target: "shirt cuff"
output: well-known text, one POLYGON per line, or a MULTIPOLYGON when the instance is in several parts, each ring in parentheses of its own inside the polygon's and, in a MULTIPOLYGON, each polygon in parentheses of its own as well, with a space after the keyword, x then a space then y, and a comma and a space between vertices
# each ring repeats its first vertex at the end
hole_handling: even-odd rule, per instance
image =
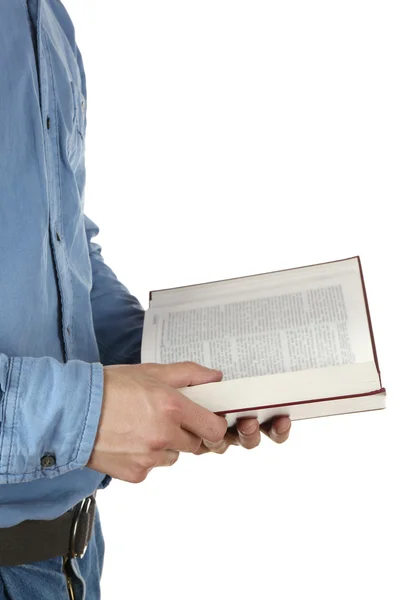
POLYGON ((0 419, 0 483, 20 483, 42 478, 51 478, 75 469, 81 469, 85 467, 90 457, 95 441, 102 407, 103 389, 103 366, 99 363, 87 363, 75 360, 63 363, 47 357, 38 359, 28 358, 9 358, 7 385, 2 397, 2 415, 0 419))

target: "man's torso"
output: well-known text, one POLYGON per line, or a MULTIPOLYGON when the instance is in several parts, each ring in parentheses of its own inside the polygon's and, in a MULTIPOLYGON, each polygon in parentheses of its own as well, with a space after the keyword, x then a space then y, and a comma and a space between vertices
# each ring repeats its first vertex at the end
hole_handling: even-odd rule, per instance
MULTIPOLYGON (((0 4, 0 292, 0 352, 10 356, 53 357, 62 362, 73 359, 97 363, 99 356, 92 320, 90 296, 92 274, 84 225, 83 200, 85 179, 84 158, 84 143, 86 124, 86 83, 79 52, 75 43, 73 25, 59 0, 2 0, 0 4)), ((0 486, 0 528, 28 518, 48 518, 49 507, 57 506, 59 515, 81 499, 83 488, 89 494, 101 483, 102 475, 86 468, 54 478, 25 483, 0 486)))

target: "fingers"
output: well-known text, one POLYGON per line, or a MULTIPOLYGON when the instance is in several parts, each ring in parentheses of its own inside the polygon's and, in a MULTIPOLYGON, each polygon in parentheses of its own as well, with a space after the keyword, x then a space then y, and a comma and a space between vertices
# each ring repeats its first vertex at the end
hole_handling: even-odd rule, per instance
POLYGON ((204 452, 211 452, 219 454, 224 454, 230 445, 224 440, 220 442, 214 443, 209 442, 205 440, 203 443, 204 448, 204 452))
POLYGON ((158 467, 167 466, 171 466, 176 463, 179 457, 179 452, 171 450, 166 450, 161 453, 160 458, 156 465, 158 467))
POLYGON ((180 410, 180 424, 182 428, 192 433, 199 438, 215 443, 222 441, 227 429, 227 424, 225 419, 221 417, 193 402, 178 391, 177 388, 208 383, 217 382, 222 379, 222 373, 191 362, 181 362, 183 363, 168 364, 166 365, 153 363, 141 365, 141 369, 149 375, 175 389, 175 400, 179 398, 180 410))
POLYGON ((181 408, 182 412, 181 419, 181 427, 194 434, 198 437, 213 443, 217 443, 222 441, 225 435, 227 428, 227 424, 226 419, 217 415, 197 404, 193 402, 182 394, 178 393, 181 398, 181 408))
POLYGON ((229 429, 222 442, 214 444, 204 441, 199 448, 194 454, 199 455, 209 452, 224 454, 230 445, 239 445, 246 449, 252 449, 258 446, 260 442, 260 430, 275 442, 280 444, 286 441, 290 435, 291 422, 288 417, 279 417, 260 426, 257 419, 253 418, 246 418, 238 419, 236 426, 229 429))
POLYGON ((181 429, 179 433, 175 435, 174 440, 174 447, 180 452, 191 453, 195 454, 199 449, 202 444, 202 439, 189 431, 181 429))
POLYGON ((222 372, 208 368, 192 362, 182 362, 171 364, 160 364, 150 363, 141 365, 141 369, 146 371, 150 375, 170 386, 175 388, 179 388, 188 386, 197 385, 221 381, 222 377, 222 372))
POLYGON ((290 432, 291 426, 291 422, 288 416, 278 417, 267 423, 261 425, 262 432, 266 434, 270 439, 279 444, 284 443, 288 439, 290 432))
POLYGON ((261 438, 260 431, 260 427, 257 418, 243 418, 238 420, 236 426, 238 434, 239 442, 242 447, 246 449, 252 449, 256 447, 260 444, 261 438))
POLYGON ((219 454, 224 454, 228 448, 232 445, 238 446, 239 444, 236 438, 232 433, 229 432, 225 434, 224 439, 220 442, 214 443, 204 440, 202 445, 199 449, 200 452, 196 452, 196 454, 200 453, 201 454, 208 451, 219 454))
POLYGON ((205 454, 210 452, 210 449, 205 446, 203 442, 198 451, 197 450, 194 454, 198 456, 201 455, 205 454))
POLYGON ((142 455, 138 458, 137 463, 133 468, 128 469, 121 467, 114 470, 113 477, 132 483, 140 483, 144 481, 152 470, 157 467, 165 467, 174 465, 177 461, 179 457, 179 452, 170 449, 142 455))

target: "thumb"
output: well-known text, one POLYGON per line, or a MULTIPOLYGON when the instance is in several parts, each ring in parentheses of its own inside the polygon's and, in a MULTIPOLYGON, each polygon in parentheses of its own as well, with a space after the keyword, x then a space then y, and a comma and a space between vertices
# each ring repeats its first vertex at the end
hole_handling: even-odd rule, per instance
POLYGON ((222 372, 217 370, 211 369, 193 362, 182 362, 171 364, 160 364, 152 363, 142 364, 141 367, 147 374, 172 387, 177 388, 221 381, 222 377, 222 372))

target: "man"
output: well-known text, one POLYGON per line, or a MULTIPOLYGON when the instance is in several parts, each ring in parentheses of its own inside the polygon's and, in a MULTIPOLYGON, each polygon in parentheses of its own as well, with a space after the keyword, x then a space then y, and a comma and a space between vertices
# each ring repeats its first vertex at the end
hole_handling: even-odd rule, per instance
MULTIPOLYGON (((238 421, 236 435, 226 432, 226 420, 194 404, 176 390, 180 387, 218 381, 223 374, 192 363, 169 365, 138 365, 144 310, 103 261, 100 247, 91 241, 99 230, 83 213, 85 176, 84 145, 86 122, 86 85, 82 59, 75 42, 73 26, 60 0, 0 0, 0 490, 0 599, 99 599, 103 553, 103 542, 93 494, 113 477, 136 483, 143 481, 153 467, 173 465, 182 451, 198 454, 211 450, 222 454, 232 442, 251 449, 259 443, 260 431, 256 419, 238 421)), ((281 417, 265 430, 274 441, 282 442, 289 436, 290 420, 281 417)))

